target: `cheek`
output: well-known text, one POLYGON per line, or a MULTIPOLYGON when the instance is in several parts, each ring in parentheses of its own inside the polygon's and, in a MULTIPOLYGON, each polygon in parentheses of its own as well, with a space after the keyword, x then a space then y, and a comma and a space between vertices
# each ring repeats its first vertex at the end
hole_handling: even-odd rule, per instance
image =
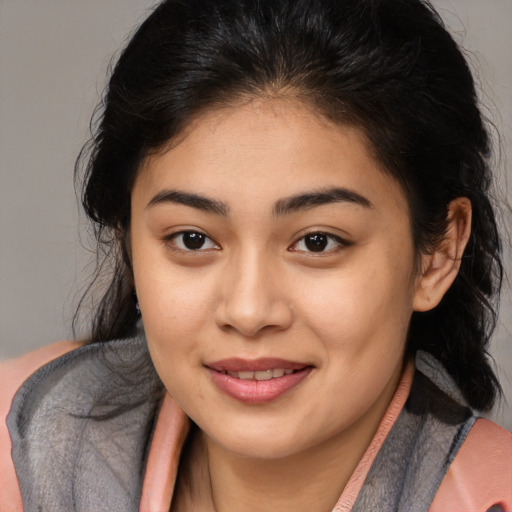
POLYGON ((209 291, 211 287, 198 270, 194 273, 187 269, 183 269, 169 262, 156 251, 148 251, 140 253, 139 258, 134 258, 134 274, 135 284, 145 326, 151 330, 174 332, 196 328, 198 322, 201 322, 205 312, 208 308, 208 301, 212 299, 209 291))
POLYGON ((176 375, 182 371, 185 365, 197 360, 195 354, 199 348, 196 341, 204 323, 201 312, 201 304, 197 302, 197 298, 189 300, 184 299, 183 295, 175 295, 171 293, 162 294, 158 291, 149 301, 140 304, 146 336, 153 361, 158 372, 165 382, 166 375, 176 375))
POLYGON ((160 279, 152 280, 150 276, 146 275, 140 291, 140 305, 148 347, 155 367, 167 390, 183 407, 190 402, 190 393, 193 392, 194 401, 202 399, 203 395, 202 383, 197 380, 196 371, 200 368, 202 352, 199 342, 199 335, 205 324, 204 313, 207 307, 204 300, 198 294, 196 290, 177 276, 169 281, 160 279), (189 385, 193 381, 197 383, 193 386, 189 385))
POLYGON ((140 250, 134 256, 133 264, 135 285, 150 353, 156 368, 167 388, 171 391, 173 384, 168 377, 180 374, 185 366, 184 362, 191 359, 197 348, 195 344, 196 336, 204 323, 204 313, 208 307, 203 287, 193 284, 197 282, 177 271, 164 259, 155 257, 151 251, 140 250))
POLYGON ((332 335, 337 339, 346 335, 355 336, 354 343, 359 338, 366 338, 369 333, 378 329, 386 332, 389 328, 393 330, 408 323, 412 309, 412 292, 409 275, 399 270, 395 270, 389 266, 382 270, 376 266, 364 265, 362 271, 355 269, 344 270, 340 275, 330 276, 323 280, 318 280, 307 287, 307 293, 301 293, 304 298, 302 308, 304 315, 321 335, 332 335))

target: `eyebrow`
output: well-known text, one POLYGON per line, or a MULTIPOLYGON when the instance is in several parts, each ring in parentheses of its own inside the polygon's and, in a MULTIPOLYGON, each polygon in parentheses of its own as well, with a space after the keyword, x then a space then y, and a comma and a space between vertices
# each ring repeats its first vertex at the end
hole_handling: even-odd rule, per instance
POLYGON ((225 203, 202 196, 197 194, 174 190, 163 190, 154 196, 148 204, 146 208, 150 208, 159 204, 170 202, 187 206, 209 213, 213 213, 218 215, 227 216, 229 212, 229 208, 225 203))
MULTIPOLYGON (((349 203, 359 205, 369 209, 373 208, 373 204, 367 198, 356 192, 345 188, 332 188, 324 190, 302 193, 278 200, 273 207, 273 216, 284 216, 295 212, 333 203, 349 203)), ((151 199, 146 208, 150 208, 160 204, 169 202, 184 205, 210 213, 225 216, 229 215, 229 208, 226 203, 203 196, 198 194, 175 190, 163 190, 157 194, 151 199)))
POLYGON ((279 200, 275 204, 273 211, 273 215, 278 216, 287 215, 300 210, 305 210, 319 206, 335 203, 350 203, 362 206, 366 208, 372 209, 373 205, 369 199, 354 191, 344 188, 332 188, 313 192, 303 193, 279 200))

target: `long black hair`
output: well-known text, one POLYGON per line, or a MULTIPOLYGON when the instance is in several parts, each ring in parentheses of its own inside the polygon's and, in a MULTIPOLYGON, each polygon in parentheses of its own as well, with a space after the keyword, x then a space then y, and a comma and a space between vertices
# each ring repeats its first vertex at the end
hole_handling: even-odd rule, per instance
POLYGON ((479 108, 473 77, 464 56, 427 0, 168 0, 161 2, 134 34, 112 72, 94 136, 77 163, 77 173, 84 166, 83 206, 93 225, 103 261, 99 261, 98 279, 102 279, 102 270, 109 270, 107 285, 93 315, 92 342, 133 335, 138 316, 133 301, 133 283, 126 241, 130 224, 130 191, 142 160, 151 152, 169 143, 198 113, 243 97, 292 94, 335 123, 355 125, 364 130, 376 159, 404 188, 410 205, 414 243, 418 252, 431 250, 445 233, 448 203, 456 197, 469 197, 473 212, 472 232, 457 278, 439 306, 427 313, 412 313, 407 350, 425 349, 440 360, 457 382, 470 404, 479 410, 491 407, 500 386, 487 358, 487 346, 496 321, 496 305, 503 275, 500 240, 490 195, 491 177, 491 149, 489 135, 479 108))

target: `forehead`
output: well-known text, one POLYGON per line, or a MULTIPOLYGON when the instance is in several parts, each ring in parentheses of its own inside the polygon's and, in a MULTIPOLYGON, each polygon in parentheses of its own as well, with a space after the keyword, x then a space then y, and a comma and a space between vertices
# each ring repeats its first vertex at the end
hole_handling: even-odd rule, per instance
POLYGON ((403 190, 372 155, 363 132, 356 127, 335 125, 314 112, 311 108, 294 99, 250 100, 241 105, 211 110, 194 119, 171 148, 149 156, 142 165, 133 190, 133 199, 143 198, 147 201, 164 189, 176 189, 196 193, 217 199, 234 206, 269 206, 283 197, 290 196, 313 190, 341 187, 355 191, 378 205, 384 201, 403 211, 407 208, 403 190))

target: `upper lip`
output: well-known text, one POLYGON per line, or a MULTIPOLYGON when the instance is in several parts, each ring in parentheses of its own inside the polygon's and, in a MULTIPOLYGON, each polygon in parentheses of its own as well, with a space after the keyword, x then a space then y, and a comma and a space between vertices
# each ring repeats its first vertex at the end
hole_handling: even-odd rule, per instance
POLYGON ((312 365, 305 363, 298 362, 276 358, 260 358, 251 360, 239 358, 229 358, 205 364, 206 367, 219 372, 230 371, 234 372, 241 371, 262 371, 270 369, 286 369, 299 370, 312 365))

